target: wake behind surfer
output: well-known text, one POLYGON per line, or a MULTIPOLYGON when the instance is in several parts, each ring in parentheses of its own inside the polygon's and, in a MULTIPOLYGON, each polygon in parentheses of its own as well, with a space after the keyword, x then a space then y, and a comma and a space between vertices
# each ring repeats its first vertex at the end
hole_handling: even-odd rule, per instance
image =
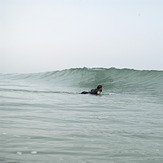
POLYGON ((102 91, 103 88, 102 85, 98 85, 96 89, 91 89, 91 90, 87 92, 85 91, 81 92, 81 94, 89 94, 100 95, 102 91))

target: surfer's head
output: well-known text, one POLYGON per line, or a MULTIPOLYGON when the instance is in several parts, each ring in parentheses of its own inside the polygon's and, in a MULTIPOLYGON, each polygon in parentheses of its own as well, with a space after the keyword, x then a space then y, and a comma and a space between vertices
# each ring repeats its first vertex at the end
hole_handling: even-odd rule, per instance
POLYGON ((98 85, 97 88, 98 89, 101 91, 102 91, 102 85, 98 85))

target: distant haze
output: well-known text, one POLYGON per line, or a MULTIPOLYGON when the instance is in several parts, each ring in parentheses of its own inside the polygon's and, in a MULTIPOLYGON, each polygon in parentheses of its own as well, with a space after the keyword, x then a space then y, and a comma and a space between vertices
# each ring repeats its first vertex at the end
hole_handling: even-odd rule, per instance
POLYGON ((0 73, 13 73, 11 72, 21 73, 51 71, 76 67, 107 67, 145 69, 163 70, 163 0, 0 0, 0 73))

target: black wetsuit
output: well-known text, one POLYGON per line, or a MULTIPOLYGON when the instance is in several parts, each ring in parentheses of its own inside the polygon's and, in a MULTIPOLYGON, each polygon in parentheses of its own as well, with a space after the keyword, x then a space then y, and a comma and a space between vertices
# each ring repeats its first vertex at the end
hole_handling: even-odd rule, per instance
POLYGON ((97 89, 92 89, 90 93, 91 94, 97 94, 97 92, 103 92, 101 90, 97 89))
POLYGON ((84 91, 80 93, 83 94, 92 94, 97 95, 97 92, 102 92, 102 90, 96 89, 92 89, 91 92, 88 92, 84 91))

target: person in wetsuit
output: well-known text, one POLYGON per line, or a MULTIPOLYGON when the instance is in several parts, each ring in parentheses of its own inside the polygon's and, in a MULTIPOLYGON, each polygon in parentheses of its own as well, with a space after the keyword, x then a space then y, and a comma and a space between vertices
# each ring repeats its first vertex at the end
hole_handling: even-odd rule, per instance
POLYGON ((81 94, 89 94, 100 95, 102 91, 102 85, 98 85, 96 89, 91 89, 91 90, 87 92, 85 91, 81 92, 81 94))

